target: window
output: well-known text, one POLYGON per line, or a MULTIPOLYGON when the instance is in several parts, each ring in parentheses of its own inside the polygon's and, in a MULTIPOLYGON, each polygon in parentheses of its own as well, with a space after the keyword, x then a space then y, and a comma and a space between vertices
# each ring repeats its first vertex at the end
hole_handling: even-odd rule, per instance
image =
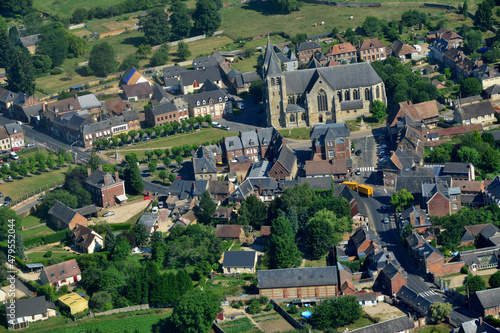
POLYGON ((327 144, 329 146, 333 146, 333 141, 328 141, 327 144))
POLYGON ((205 106, 203 109, 204 114, 207 110, 207 108, 205 106))
POLYGON ((353 99, 356 100, 358 99, 358 93, 356 89, 354 90, 353 91, 353 99))
POLYGON ((380 98, 380 90, 378 85, 376 88, 376 97, 377 99, 380 98))
POLYGON ((452 195, 451 198, 452 196, 452 201, 456 201, 457 199, 457 195, 452 195))
POLYGON ((338 91, 337 94, 339 101, 340 102, 342 102, 342 92, 340 91, 338 91))
POLYGON ((220 110, 224 109, 223 108, 223 104, 220 104, 219 107, 220 110))
POLYGON ((347 89, 344 94, 345 101, 349 101, 350 99, 350 93, 347 89))
POLYGON ((319 119, 318 117, 319 121, 319 122, 323 122, 323 115, 319 115, 319 119))
POLYGON ((196 105, 199 106, 200 105, 200 101, 197 101, 196 105))
POLYGON ((365 100, 370 100, 370 92, 368 88, 366 88, 365 91, 365 100))
POLYGON ((206 105, 206 101, 204 99, 202 102, 203 105, 206 105))
POLYGON ((307 114, 303 113, 301 115, 301 120, 304 121, 306 120, 306 115, 307 114))
POLYGON ((290 122, 295 122, 295 116, 296 115, 292 114, 290 116, 290 122))
POLYGON ((209 100, 209 104, 212 105, 214 104, 213 100, 209 100))
POLYGON ((458 209, 458 205, 457 204, 453 204, 452 207, 453 210, 457 210, 458 209))
POLYGON ((222 102, 222 97, 219 97, 219 102, 222 102))
POLYGON ((271 78, 271 85, 274 86, 275 84, 275 79, 273 78, 271 78))
POLYGON ((333 150, 329 150, 328 153, 328 157, 330 158, 334 158, 334 151, 333 150))
POLYGON ((318 111, 327 111, 328 109, 328 105, 326 92, 322 89, 318 92, 317 98, 318 106, 318 111))

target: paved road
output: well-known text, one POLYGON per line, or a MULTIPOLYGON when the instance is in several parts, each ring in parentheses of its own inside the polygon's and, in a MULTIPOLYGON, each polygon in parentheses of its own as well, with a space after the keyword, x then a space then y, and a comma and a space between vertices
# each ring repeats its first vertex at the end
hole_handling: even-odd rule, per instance
MULTIPOLYGON (((248 97, 241 101, 245 104, 245 109, 241 111, 241 115, 230 117, 223 119, 214 120, 221 124, 229 126, 231 131, 238 133, 239 131, 243 132, 255 130, 257 128, 266 127, 266 119, 265 112, 258 113, 259 110, 264 110, 265 106, 261 103, 253 104, 252 97, 248 97)), ((236 100, 242 100, 237 97, 235 96, 236 100)))

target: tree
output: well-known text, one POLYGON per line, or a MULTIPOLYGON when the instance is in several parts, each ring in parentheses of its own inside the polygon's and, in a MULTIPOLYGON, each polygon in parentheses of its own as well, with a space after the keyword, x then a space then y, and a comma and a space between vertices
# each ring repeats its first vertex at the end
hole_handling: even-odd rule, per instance
POLYGON ((137 194, 142 192, 144 188, 144 185, 140 170, 136 163, 132 163, 127 166, 124 171, 125 185, 127 192, 133 194, 137 194))
POLYGON ((201 261, 195 265, 194 272, 193 271, 194 278, 197 282, 198 281, 205 277, 211 272, 212 268, 210 264, 206 261, 201 261))
POLYGON ((477 79, 473 77, 469 77, 469 78, 463 80, 461 84, 460 85, 460 92, 462 93, 462 97, 474 96, 480 94, 482 90, 482 88, 481 84, 477 79))
POLYGON ((152 50, 151 45, 147 44, 142 44, 140 45, 139 45, 137 50, 136 52, 136 56, 140 59, 146 59, 152 52, 152 50))
POLYGON ((110 293, 106 291, 100 291, 93 294, 89 301, 89 307, 94 310, 101 311, 105 311, 113 309, 113 301, 112 297, 110 293))
POLYGON ((86 167, 91 169, 92 173, 93 172, 98 169, 98 168, 101 163, 100 159, 96 152, 94 151, 92 151, 87 162, 86 167))
POLYGON ((477 30, 470 30, 463 36, 464 40, 464 51, 468 54, 470 54, 477 51, 483 44, 483 37, 481 31, 477 30))
POLYGON ((170 58, 170 53, 169 55, 170 48, 167 44, 163 44, 158 50, 154 52, 152 57, 151 58, 150 62, 152 66, 161 66, 166 64, 170 58))
POLYGON ((149 238, 149 234, 146 227, 143 223, 136 223, 133 229, 132 228, 132 232, 135 236, 136 241, 136 245, 140 247, 146 244, 149 238))
POLYGON ((250 93, 253 97, 255 101, 260 102, 262 101, 263 95, 263 82, 260 80, 256 80, 251 82, 249 90, 250 93))
POLYGON ((133 54, 128 54, 124 59, 118 68, 119 71, 126 71, 130 67, 138 68, 139 66, 139 59, 133 54))
POLYGON ((40 39, 37 43, 37 54, 43 54, 48 55, 52 60, 53 66, 60 66, 64 61, 68 54, 69 43, 66 37, 66 33, 64 29, 59 27, 55 24, 51 25, 47 25, 42 29, 40 39))
POLYGON ((354 296, 343 296, 335 299, 324 300, 313 308, 312 321, 314 327, 318 329, 326 331, 327 329, 342 327, 351 324, 360 318, 363 310, 354 296))
POLYGON ((333 247, 338 242, 332 226, 327 219, 327 210, 316 213, 307 224, 305 232, 306 247, 310 256, 317 260, 327 253, 329 249, 333 247))
POLYGON ((221 15, 219 12, 215 1, 209 0, 197 0, 195 9, 192 15, 194 22, 194 28, 197 33, 202 34, 206 34, 210 36, 218 29, 221 23, 221 15))
POLYGON ((131 247, 128 240, 124 237, 123 237, 119 239, 118 240, 113 250, 112 257, 114 261, 121 261, 125 259, 129 255, 131 251, 131 247))
POLYGON ((409 27, 414 26, 420 23, 424 23, 426 19, 426 14, 422 13, 417 10, 408 10, 404 12, 403 12, 401 17, 401 21, 403 25, 409 27))
POLYGON ((161 179, 164 184, 165 180, 166 179, 168 178, 168 175, 166 171, 165 170, 161 170, 159 173, 159 175, 158 175, 160 179, 161 179))
POLYGON ((375 118, 379 121, 382 121, 387 115, 386 111, 386 107, 383 102, 379 101, 380 100, 375 100, 372 107, 371 112, 375 118))
POLYGON ((479 165, 480 157, 479 152, 474 148, 468 147, 466 146, 462 146, 457 152, 457 156, 461 162, 464 162, 471 163, 476 166, 479 165))
POLYGON ((56 190, 46 194, 44 198, 38 207, 37 212, 41 214, 42 216, 46 215, 50 208, 58 201, 73 209, 76 209, 78 205, 78 200, 76 196, 65 190, 56 190))
POLYGON ((255 196, 248 196, 242 203, 239 212, 238 223, 242 225, 250 225, 258 230, 265 223, 267 215, 267 209, 266 205, 255 196))
POLYGON ((493 23, 492 18, 493 13, 491 4, 487 1, 483 1, 483 2, 479 4, 475 14, 475 20, 474 25, 479 28, 482 32, 489 30, 492 26, 493 23))
POLYGON ((22 236, 19 230, 15 230, 15 255, 21 258, 22 260, 25 256, 24 252, 25 248, 25 245, 24 245, 22 236))
POLYGON ((485 290, 486 288, 486 283, 482 278, 481 276, 472 276, 472 274, 471 274, 467 277, 466 286, 468 287, 468 291, 471 296, 477 291, 485 290))
POLYGON ((154 174, 154 173, 157 169, 157 163, 156 161, 152 161, 148 164, 148 168, 151 175, 154 174))
POLYGON ((13 25, 9 30, 8 35, 10 42, 12 45, 16 45, 19 40, 19 33, 16 25, 13 25))
POLYGON ((414 198, 412 194, 405 189, 401 189, 403 190, 396 192, 391 196, 390 203, 393 206, 399 211, 403 211, 410 206, 413 202, 414 198))
POLYGON ((175 155, 175 160, 179 168, 181 168, 182 167, 183 157, 179 155, 177 155, 176 157, 175 155))
POLYGON ((171 13, 169 20, 172 27, 171 31, 173 39, 179 40, 189 36, 192 25, 191 20, 189 17, 189 12, 187 7, 185 3, 179 0, 172 1, 169 11, 173 12, 171 13))
POLYGON ((107 42, 103 42, 94 46, 91 51, 88 65, 92 72, 96 75, 104 76, 115 71, 117 67, 117 63, 115 59, 115 53, 113 47, 107 42))
POLYGON ((467 0, 465 0, 462 7, 462 13, 464 17, 464 19, 465 21, 468 17, 468 4, 467 0))
POLYGON ((496 288, 500 287, 500 271, 498 271, 489 277, 488 283, 490 284, 491 288, 496 288))
POLYGON ((440 322, 444 322, 449 314, 451 313, 452 309, 452 307, 450 303, 449 303, 436 302, 431 305, 429 310, 430 312, 430 318, 433 322, 437 323, 440 322))
POLYGON ((212 325, 212 323, 216 316, 220 311, 220 304, 219 297, 212 292, 196 289, 185 294, 175 306, 171 316, 169 326, 171 325, 174 331, 181 333, 187 333, 208 332, 212 325))
POLYGON ((83 8, 77 8, 72 14, 70 21, 72 24, 85 23, 88 19, 88 13, 87 9, 83 8))
POLYGON ((301 263, 302 256, 295 241, 295 233, 292 228, 289 220, 283 216, 281 216, 271 222, 271 234, 266 254, 270 268, 276 269, 298 267, 301 263))
POLYGON ((215 211, 217 207, 212 198, 211 197, 209 192, 205 190, 202 194, 201 197, 197 213, 198 219, 199 222, 203 224, 209 224, 211 220, 211 217, 215 211))
POLYGON ((275 11, 281 14, 289 14, 290 12, 299 10, 301 3, 300 1, 296 0, 272 0, 271 2, 273 7, 275 11))
POLYGON ((114 234, 112 229, 110 227, 106 233, 104 240, 104 247, 105 251, 112 253, 116 244, 116 237, 114 234))
POLYGON ((157 45, 162 44, 169 40, 170 34, 170 28, 166 13, 163 8, 155 8, 147 12, 149 13, 147 16, 140 19, 139 23, 140 29, 145 35, 144 39, 147 44, 152 45, 157 45))
POLYGON ((368 16, 365 20, 362 25, 362 27, 364 31, 367 36, 378 36, 382 34, 382 30, 383 26, 381 21, 376 17, 372 16, 368 16))
POLYGON ((20 49, 15 49, 11 54, 12 57, 9 62, 9 65, 6 71, 7 80, 8 82, 7 89, 14 92, 23 93, 30 95, 34 94, 36 85, 34 75, 34 68, 29 51, 25 48, 20 49))
POLYGON ((53 169, 55 165, 55 161, 52 153, 49 153, 46 160, 46 164, 49 169, 53 169))
POLYGON ((191 56, 191 53, 189 49, 188 44, 182 41, 181 40, 178 44, 177 49, 177 55, 180 60, 184 61, 189 57, 191 56))
POLYGON ((87 47, 87 43, 86 42, 83 38, 70 33, 66 33, 66 37, 68 42, 68 51, 69 53, 74 55, 74 57, 82 57, 85 52, 87 47))

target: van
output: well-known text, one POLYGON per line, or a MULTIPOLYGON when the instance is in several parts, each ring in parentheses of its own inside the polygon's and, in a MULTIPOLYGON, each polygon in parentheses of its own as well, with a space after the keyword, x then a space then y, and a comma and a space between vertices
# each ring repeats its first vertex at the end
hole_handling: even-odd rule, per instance
POLYGON ((9 156, 10 158, 14 160, 18 160, 19 158, 19 157, 15 152, 11 152, 9 156))
POLYGON ((212 127, 219 128, 221 127, 221 124, 217 122, 212 122, 212 127))

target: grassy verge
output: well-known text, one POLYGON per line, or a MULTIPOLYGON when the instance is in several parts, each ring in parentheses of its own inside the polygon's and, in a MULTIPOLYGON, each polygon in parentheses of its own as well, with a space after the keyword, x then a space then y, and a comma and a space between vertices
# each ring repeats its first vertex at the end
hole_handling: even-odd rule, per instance
POLYGON ((58 248, 50 248, 40 252, 33 252, 29 254, 27 254, 28 260, 28 262, 38 262, 43 260, 52 259, 61 259, 71 254, 71 253, 62 249, 58 248), (48 250, 52 251, 52 256, 50 257, 44 257, 44 256, 48 250))
POLYGON ((293 129, 283 129, 279 130, 280 133, 286 137, 303 140, 309 140, 310 138, 310 128, 295 128, 293 129))

